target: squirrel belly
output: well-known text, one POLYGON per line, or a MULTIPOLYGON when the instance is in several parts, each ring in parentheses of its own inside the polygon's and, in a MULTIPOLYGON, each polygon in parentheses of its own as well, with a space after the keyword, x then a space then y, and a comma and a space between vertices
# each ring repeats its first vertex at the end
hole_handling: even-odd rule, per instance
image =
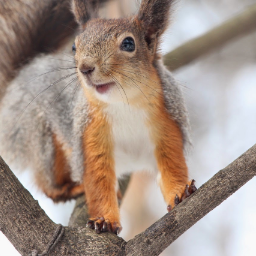
POLYGON ((106 113, 107 119, 110 124, 114 148, 113 149, 113 154, 115 165, 115 170, 117 178, 119 178, 126 174, 133 172, 138 171, 144 170, 156 173, 157 169, 157 164, 154 152, 155 152, 155 145, 150 134, 150 127, 147 125, 148 121, 148 114, 145 110, 141 109, 128 105, 121 104, 119 105, 111 105, 107 107, 104 111, 106 113))

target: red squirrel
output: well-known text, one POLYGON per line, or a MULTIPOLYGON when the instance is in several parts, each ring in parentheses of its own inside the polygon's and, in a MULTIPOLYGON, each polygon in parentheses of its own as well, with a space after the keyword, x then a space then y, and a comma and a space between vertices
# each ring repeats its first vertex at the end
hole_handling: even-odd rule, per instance
MULTIPOLYGON (((40 78, 36 81, 22 86, 18 77, 8 89, 0 109, 0 122, 7 124, 0 127, 0 152, 8 162, 17 162, 21 167, 33 169, 36 183, 46 195, 56 201, 64 201, 74 198, 84 193, 90 217, 87 225, 98 233, 108 231, 117 234, 121 231, 121 227, 117 196, 118 185, 117 180, 126 174, 144 170, 157 173, 160 187, 169 211, 196 190, 194 180, 188 181, 188 172, 184 154, 185 149, 190 143, 188 117, 180 87, 163 64, 158 48, 162 34, 167 28, 173 0, 142 0, 137 16, 119 19, 98 19, 95 10, 95 1, 72 0, 72 8, 76 19, 80 26, 81 31, 76 37, 73 47, 75 66, 62 70, 58 75, 48 74, 48 78, 40 78), (37 97, 45 84, 54 79, 59 82, 67 79, 78 78, 79 86, 76 97, 69 89, 61 90, 53 82, 50 90, 46 90, 37 97), (18 127, 14 120, 9 119, 32 97, 39 98, 24 112, 18 127), (48 103, 55 98, 58 92, 60 97, 55 101, 55 108, 48 108, 48 103)), ((46 65, 58 67, 62 60, 51 60, 46 55, 45 60, 46 65)), ((23 71, 21 76, 31 76, 33 69, 30 65, 23 71)), ((33 64, 35 69, 40 70, 40 60, 35 60, 33 64)))

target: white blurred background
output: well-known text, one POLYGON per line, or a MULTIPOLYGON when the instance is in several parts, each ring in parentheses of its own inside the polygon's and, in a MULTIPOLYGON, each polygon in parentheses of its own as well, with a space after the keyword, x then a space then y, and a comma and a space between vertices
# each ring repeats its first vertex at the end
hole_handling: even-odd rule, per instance
MULTIPOLYGON (((237 39, 189 65, 183 67, 174 72, 174 76, 184 87, 184 92, 190 115, 194 147, 190 154, 188 161, 190 177, 195 179, 198 187, 256 143, 256 32, 237 39)), ((256 256, 256 205, 254 195, 256 191, 256 182, 254 178, 227 200, 197 223, 165 250, 162 255, 182 256, 186 255, 209 256, 256 256)), ((176 5, 172 25, 163 38, 162 52, 166 53, 188 40, 205 33, 210 29, 255 3, 256 0, 215 0, 180 0, 176 5)), ((166 213, 166 206, 163 200, 160 190, 157 186, 154 177, 144 174, 135 174, 121 207, 121 214, 123 229, 121 236, 128 240, 144 230, 166 213)), ((39 202, 41 206, 53 221, 67 225, 70 214, 73 208, 73 202, 55 205, 32 185, 28 173, 17 176, 39 202)), ((107 10, 114 10, 114 16, 121 9, 122 14, 126 9, 135 11, 138 7, 138 1, 123 0, 121 4, 112 4, 107 10)), ((0 256, 15 256, 19 254, 0 232, 0 256)))

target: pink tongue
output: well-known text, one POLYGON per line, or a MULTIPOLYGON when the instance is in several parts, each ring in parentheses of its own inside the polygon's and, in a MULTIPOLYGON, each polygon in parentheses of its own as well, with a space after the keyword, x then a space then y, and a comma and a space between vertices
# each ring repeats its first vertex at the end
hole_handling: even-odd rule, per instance
POLYGON ((96 87, 97 92, 102 93, 103 93, 107 92, 110 86, 110 84, 104 84, 106 85, 101 85, 96 87))

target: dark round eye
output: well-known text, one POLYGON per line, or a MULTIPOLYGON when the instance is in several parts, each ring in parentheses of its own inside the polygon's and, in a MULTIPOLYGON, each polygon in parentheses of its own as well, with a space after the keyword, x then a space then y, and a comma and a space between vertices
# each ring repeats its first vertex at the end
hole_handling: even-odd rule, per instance
POLYGON ((135 49, 135 43, 133 38, 131 37, 126 37, 122 42, 121 46, 120 47, 121 50, 129 52, 133 52, 135 49))
POLYGON ((72 50, 75 54, 76 50, 76 47, 75 42, 72 46, 72 50))

